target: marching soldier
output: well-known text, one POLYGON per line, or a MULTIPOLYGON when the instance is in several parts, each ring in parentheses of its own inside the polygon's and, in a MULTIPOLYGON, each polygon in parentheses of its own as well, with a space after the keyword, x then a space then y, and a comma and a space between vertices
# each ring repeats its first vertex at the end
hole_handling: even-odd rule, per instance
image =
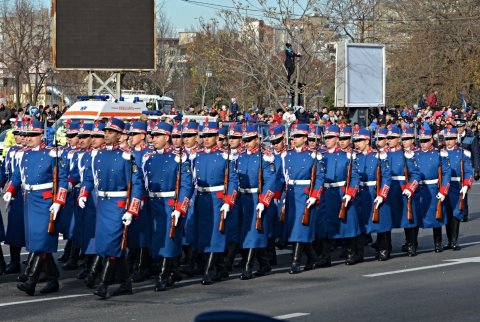
POLYGON ((420 173, 416 159, 416 153, 412 151, 403 151, 400 143, 401 129, 396 126, 392 126, 388 131, 387 137, 388 143, 387 153, 392 173, 392 181, 389 193, 388 201, 392 216, 393 228, 404 228, 406 240, 405 248, 403 250, 407 252, 408 256, 416 256, 417 240, 419 221, 419 216, 417 215, 416 202, 414 194, 418 187, 420 179, 420 173))
POLYGON ((181 137, 183 125, 179 124, 175 124, 172 131, 171 137, 172 143, 173 148, 177 150, 181 149, 183 144, 182 141, 182 135, 181 137))
POLYGON ((25 218, 26 238, 27 250, 32 254, 31 265, 26 273, 27 280, 17 285, 18 289, 30 295, 34 295, 39 276, 45 264, 47 276, 47 283, 40 293, 49 293, 58 291, 59 287, 58 281, 59 273, 52 254, 57 251, 58 243, 58 231, 54 230, 49 232, 50 216, 54 222, 61 207, 65 205, 68 185, 67 170, 60 158, 60 151, 44 146, 43 139, 44 124, 34 119, 30 119, 24 126, 24 132, 27 137, 25 149, 19 150, 23 155, 19 163, 18 171, 14 171, 13 175, 3 198, 7 203, 11 201, 12 197, 16 197, 23 187, 25 207, 24 212, 25 218), (57 169, 58 178, 54 178, 54 168, 57 169), (53 187, 56 194, 52 193, 53 187))
POLYGON ((388 150, 387 139, 388 129, 384 128, 378 128, 378 129, 376 133, 375 143, 376 149, 380 152, 388 152, 385 150, 388 150))
MULTIPOLYGON (((10 261, 4 270, 3 274, 13 274, 20 273, 21 269, 20 258, 21 248, 25 246, 24 213, 23 214, 24 205, 23 194, 17 194, 17 196, 8 203, 6 208, 7 214, 7 226, 5 240, 5 244, 8 244, 10 249, 10 261)), ((6 182, 10 181, 15 171, 19 171, 18 164, 20 162, 24 152, 20 152, 25 145, 25 137, 22 131, 22 120, 17 120, 13 129, 13 133, 16 144, 9 148, 2 165, 4 168, 5 179, 1 182, 6 182)), ((0 267, 0 276, 2 270, 0 267)))
POLYGON ((174 282, 171 278, 173 261, 177 257, 181 255, 182 247, 182 238, 184 218, 186 216, 193 188, 191 168, 188 155, 181 151, 176 151, 169 143, 172 125, 160 121, 152 130, 154 150, 145 154, 142 159, 142 165, 148 197, 147 208, 152 216, 152 233, 150 249, 153 257, 162 257, 161 270, 153 291, 163 291, 174 282))
POLYGON ((97 199, 97 223, 95 237, 96 253, 107 258, 101 274, 101 282, 93 294, 106 299, 108 286, 114 282, 116 272, 121 284, 119 288, 109 293, 113 296, 127 294, 132 294, 132 286, 124 256, 124 252, 121 248, 123 227, 130 225, 134 216, 138 216, 140 208, 143 188, 142 181, 138 169, 132 159, 132 155, 129 149, 119 147, 119 140, 126 125, 120 120, 112 117, 105 126, 105 148, 98 151, 96 155, 92 155, 91 167, 87 169, 83 179, 79 200, 79 206, 84 205, 94 189, 96 189, 97 199))
POLYGON ((362 244, 362 250, 357 250, 357 238, 361 233, 361 229, 359 219, 357 215, 355 207, 351 205, 358 189, 359 183, 359 179, 358 166, 355 153, 343 151, 338 145, 340 134, 340 128, 335 125, 330 125, 324 133, 326 151, 323 155, 325 170, 325 177, 324 190, 320 204, 320 212, 319 219, 317 223, 317 236, 321 239, 322 255, 317 266, 322 267, 326 267, 331 266, 331 243, 333 239, 344 239, 346 251, 346 256, 345 265, 352 265, 363 260, 358 253, 362 254, 363 246, 362 244), (340 211, 344 214, 340 217, 340 211))
POLYGON ((448 153, 448 157, 450 161, 451 173, 451 181, 448 196, 445 200, 445 205, 447 216, 446 235, 447 233, 448 243, 443 249, 448 249, 459 250, 458 239, 459 234, 460 222, 463 218, 466 207, 467 199, 466 200, 467 193, 471 188, 473 180, 473 170, 471 160, 471 155, 470 151, 459 148, 457 142, 458 132, 456 128, 447 128, 444 133, 445 143, 445 147, 448 153))
MULTIPOLYGON (((466 119, 455 119, 457 131, 458 131, 458 140, 459 146, 463 149, 471 152, 471 164, 474 171, 474 179, 479 181, 480 177, 480 152, 479 143, 477 138, 471 130, 466 128, 466 119)), ((468 195, 467 193, 465 203, 465 208, 463 212, 464 213, 462 221, 467 223, 469 218, 468 203, 468 195)))
POLYGON ((285 178, 288 185, 288 189, 286 193, 286 217, 288 229, 288 241, 294 243, 292 264, 289 273, 296 274, 301 272, 300 264, 303 251, 305 251, 308 259, 303 271, 311 270, 315 268, 316 255, 312 243, 315 238, 315 224, 317 219, 315 212, 311 212, 307 222, 307 218, 304 218, 305 212, 309 212, 311 207, 320 200, 321 188, 324 182, 324 168, 322 160, 322 154, 317 151, 310 150, 307 146, 307 139, 309 132, 309 126, 306 124, 300 124, 292 131, 293 145, 292 149, 288 150, 283 159, 285 178), (310 180, 315 180, 314 184, 310 180))
POLYGON ((271 224, 272 220, 264 215, 269 214, 264 210, 269 207, 274 195, 276 172, 273 155, 266 151, 262 153, 262 146, 259 146, 257 128, 253 125, 248 125, 243 136, 246 148, 243 152, 239 154, 236 164, 239 183, 239 199, 236 206, 242 214, 240 222, 240 234, 241 248, 248 251, 247 259, 245 268, 240 277, 241 280, 250 280, 253 276, 252 271, 255 257, 259 263, 259 270, 254 274, 261 277, 271 271, 268 254, 266 248, 268 244, 268 239, 272 228, 271 224), (261 184, 258 179, 263 181, 261 184))
POLYGON ((377 259, 381 262, 390 258, 390 250, 391 240, 389 240, 390 234, 392 227, 392 220, 389 206, 386 202, 391 183, 391 170, 387 158, 386 152, 380 152, 375 150, 370 147, 370 143, 371 135, 369 130, 365 129, 360 129, 358 133, 354 136, 354 141, 355 147, 358 152, 357 157, 360 179, 360 188, 358 197, 355 201, 356 206, 366 233, 377 233, 377 242, 378 248, 377 259), (376 210, 378 211, 377 218, 372 218, 376 210), (380 174, 381 178, 376 177, 380 174), (376 185, 380 182, 380 186, 376 185))
POLYGON ((422 128, 419 137, 421 148, 417 155, 417 160, 421 175, 421 179, 419 187, 418 203, 416 207, 420 217, 419 227, 424 228, 433 228, 433 235, 435 252, 443 252, 442 239, 442 226, 447 223, 444 200, 448 195, 451 177, 451 172, 448 152, 442 149, 438 151, 433 148, 433 139, 431 130, 422 128), (436 202, 440 200, 440 205, 436 202), (441 185, 438 181, 441 180, 441 185))
POLYGON ((218 123, 206 120, 202 134, 204 148, 196 152, 194 175, 197 184, 196 191, 195 207, 196 225, 195 235, 196 239, 195 246, 200 253, 208 254, 208 260, 205 266, 205 270, 202 282, 203 285, 209 285, 223 276, 228 276, 228 273, 222 272, 215 273, 215 266, 217 259, 224 260, 219 258, 225 249, 227 237, 224 228, 221 224, 228 220, 227 214, 235 204, 238 188, 238 178, 232 160, 232 156, 225 151, 219 150, 216 144, 218 136, 218 123))
MULTIPOLYGON (((137 219, 133 221, 129 228, 128 243, 129 252, 134 253, 134 262, 132 274, 132 282, 140 282, 144 280, 148 277, 149 266, 151 261, 149 248, 151 245, 151 226, 152 220, 151 213, 142 209, 137 219)), ((142 121, 134 121, 130 126, 128 134, 130 138, 129 140, 132 151, 133 159, 138 169, 142 169, 142 159, 145 154, 151 151, 148 147, 146 140, 147 123, 142 121)))

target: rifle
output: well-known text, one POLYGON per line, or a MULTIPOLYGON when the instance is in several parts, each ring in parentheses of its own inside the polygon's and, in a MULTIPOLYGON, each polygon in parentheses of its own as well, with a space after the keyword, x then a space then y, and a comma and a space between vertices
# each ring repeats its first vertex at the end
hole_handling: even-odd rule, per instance
MULTIPOLYGON (((175 191, 173 209, 175 212, 175 208, 178 201, 179 191, 180 193, 181 177, 182 157, 183 148, 182 145, 180 146, 179 157, 180 159, 178 167, 176 176, 175 191)), ((175 222, 175 217, 171 217, 171 225, 169 233, 169 236, 172 240, 175 236, 175 227, 176 229, 175 222)), ((182 141, 182 133, 181 131, 180 135, 181 143, 182 141)))
MULTIPOLYGON (((314 189, 315 182, 317 169, 317 163, 318 143, 318 136, 315 136, 315 154, 314 163, 311 170, 310 183, 308 195, 309 199, 310 198, 314 189)), ((309 225, 310 217, 310 208, 306 207, 305 206, 304 211, 302 218, 302 225, 308 226, 309 225)))
MULTIPOLYGON (((286 207, 286 196, 288 189, 288 184, 289 176, 288 178, 288 173, 286 170, 285 175, 285 184, 284 195, 284 199, 281 210, 280 215, 279 222, 282 223, 285 221, 286 207)), ((289 148, 289 143, 288 138, 286 142, 287 147, 287 151, 289 148)))
MULTIPOLYGON (((55 163, 53 171, 53 191, 52 204, 56 199, 56 197, 58 193, 58 166, 59 162, 58 143, 56 139, 56 131, 54 131, 54 138, 55 154, 56 152, 55 159, 55 163)), ((54 216, 55 216, 53 212, 50 212, 50 214, 48 226, 47 230, 48 234, 54 234, 55 230, 55 223, 54 216)), ((46 140, 47 123, 45 119, 44 132, 45 138, 46 140)))
MULTIPOLYGON (((231 149, 229 141, 230 137, 230 131, 228 131, 227 134, 227 165, 224 174, 224 186, 223 197, 223 201, 225 204, 226 197, 228 192, 229 176, 230 157, 231 149)), ((223 209, 220 214, 219 231, 219 232, 223 233, 224 232, 225 222, 225 215, 223 209)))
MULTIPOLYGON (((441 153, 439 149, 439 157, 438 176, 438 188, 440 192, 440 190, 442 186, 442 176, 443 172, 442 165, 442 161, 440 153, 441 153)), ((436 216, 435 215, 436 220, 442 220, 442 203, 441 199, 438 199, 437 201, 436 216)))
MULTIPOLYGON (((263 164, 262 145, 262 141, 260 137, 259 147, 260 159, 259 165, 260 164, 258 175, 258 189, 257 193, 258 195, 258 199, 260 202, 260 197, 263 190, 263 164)), ((260 211, 257 210, 256 218, 256 222, 255 229, 259 231, 263 230, 263 226, 260 211)))
MULTIPOLYGON (((377 149, 378 161, 378 162, 376 170, 376 196, 380 195, 381 189, 380 189, 382 177, 381 176, 381 168, 380 153, 377 149)), ((379 206, 375 204, 374 203, 374 208, 372 218, 372 222, 374 223, 378 223, 379 221, 379 206)))
MULTIPOLYGON (((412 199, 413 195, 411 197, 407 199, 407 219, 409 222, 413 221, 412 201, 412 199)), ((409 182, 409 176, 408 169, 405 156, 403 153, 404 165, 404 173, 406 184, 406 186, 409 182)))
MULTIPOLYGON (((351 176, 353 164, 353 150, 350 158, 349 163, 347 170, 347 176, 346 180, 345 191, 349 188, 351 180, 351 176)), ((346 204, 346 200, 343 200, 342 203, 341 208, 339 212, 338 218, 341 220, 345 220, 346 214, 346 208, 347 208, 346 204)))
MULTIPOLYGON (((132 185, 133 169, 133 162, 134 158, 132 153, 130 156, 130 162, 129 181, 127 187, 127 196, 125 209, 128 209, 129 207, 131 196, 132 185)), ((124 224, 123 230, 121 244, 121 250, 122 252, 126 250, 127 244, 128 230, 128 226, 124 224)))
MULTIPOLYGON (((460 148, 462 155, 460 163, 460 187, 462 187, 464 179, 464 154, 463 149, 460 148)), ((463 213, 465 206, 465 200, 463 196, 463 194, 461 194, 459 202, 459 211, 462 211, 463 213)))

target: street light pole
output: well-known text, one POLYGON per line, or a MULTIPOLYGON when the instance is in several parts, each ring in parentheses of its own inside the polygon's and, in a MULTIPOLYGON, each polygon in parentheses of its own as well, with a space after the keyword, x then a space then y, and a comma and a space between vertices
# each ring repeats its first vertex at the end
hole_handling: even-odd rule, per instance
POLYGON ((207 70, 205 76, 205 82, 203 87, 202 96, 202 104, 201 106, 202 110, 205 105, 206 87, 207 89, 208 80, 211 76, 212 78, 212 70, 208 69, 207 70))

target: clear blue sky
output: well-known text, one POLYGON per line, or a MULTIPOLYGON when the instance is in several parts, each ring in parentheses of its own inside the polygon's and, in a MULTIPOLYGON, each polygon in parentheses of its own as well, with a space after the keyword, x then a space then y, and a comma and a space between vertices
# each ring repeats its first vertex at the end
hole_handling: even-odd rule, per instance
MULTIPOLYGON (((195 4, 180 0, 164 0, 164 10, 168 16, 169 20, 177 31, 188 30, 193 26, 198 26, 198 22, 197 18, 201 17, 206 20, 214 18, 217 10, 208 7, 196 5, 195 4)), ((227 0, 199 0, 202 2, 223 5, 231 5, 231 2, 227 0)), ((157 3, 161 3, 163 0, 157 0, 157 3)))

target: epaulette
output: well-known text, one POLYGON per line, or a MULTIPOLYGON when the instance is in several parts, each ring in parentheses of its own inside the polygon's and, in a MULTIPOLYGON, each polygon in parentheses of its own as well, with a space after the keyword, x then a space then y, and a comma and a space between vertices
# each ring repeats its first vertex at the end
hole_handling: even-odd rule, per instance
POLYGON ((310 155, 312 158, 313 160, 315 157, 315 153, 316 155, 317 160, 322 160, 323 156, 321 152, 319 150, 317 153, 313 152, 312 151, 310 155))
POLYGON ((409 159, 413 158, 415 154, 413 151, 407 151, 405 152, 404 153, 405 157, 409 159))
POLYGON ((355 160, 356 158, 356 153, 352 151, 353 152, 345 152, 348 159, 350 159, 355 160))
POLYGON ((471 158, 471 152, 469 150, 463 149, 463 151, 465 155, 466 156, 470 158, 471 158))
POLYGON ((381 160, 385 160, 387 157, 387 153, 385 152, 378 152, 377 154, 376 152, 376 156, 377 160, 379 157, 381 160))
POLYGON ((445 149, 441 149, 443 150, 440 150, 440 156, 443 157, 448 157, 448 153, 445 149))

